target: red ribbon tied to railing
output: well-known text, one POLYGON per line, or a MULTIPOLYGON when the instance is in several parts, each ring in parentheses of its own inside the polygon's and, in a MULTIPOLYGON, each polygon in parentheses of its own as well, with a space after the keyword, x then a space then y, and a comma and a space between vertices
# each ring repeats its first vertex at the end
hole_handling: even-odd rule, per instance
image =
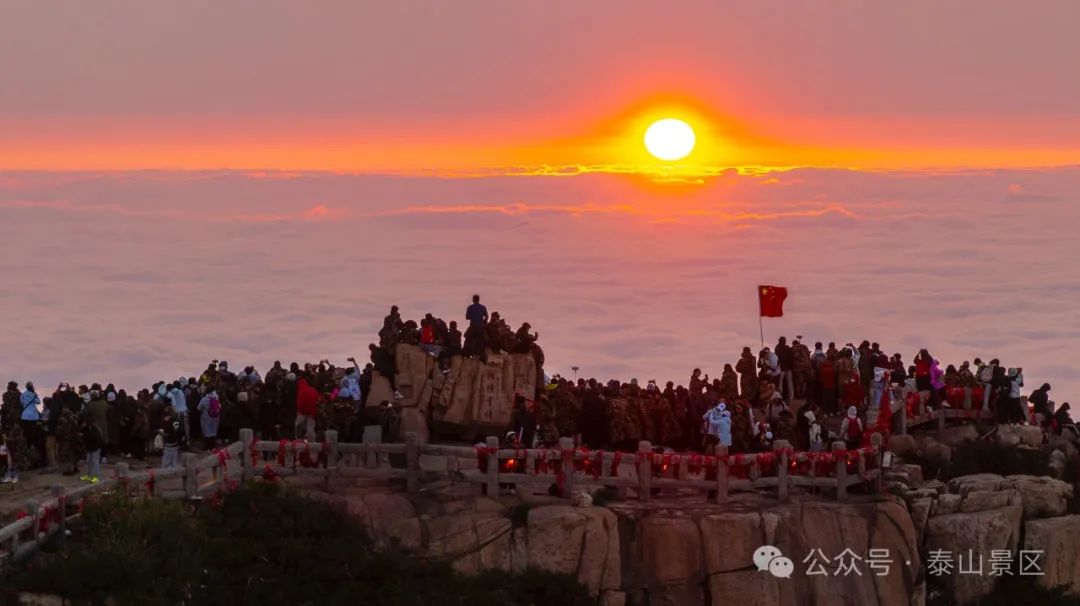
POLYGON ((289 444, 288 440, 283 439, 279 441, 278 450, 278 463, 281 467, 285 465, 286 454, 286 450, 289 444))

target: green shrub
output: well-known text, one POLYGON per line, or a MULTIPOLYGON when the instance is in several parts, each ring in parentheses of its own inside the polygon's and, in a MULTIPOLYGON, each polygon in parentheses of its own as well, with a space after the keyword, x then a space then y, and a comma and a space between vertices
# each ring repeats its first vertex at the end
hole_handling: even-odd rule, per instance
POLYGON ((89 507, 73 538, 62 552, 44 556, 6 584, 6 588, 58 594, 77 601, 100 604, 110 596, 120 605, 180 604, 258 604, 265 606, 301 604, 373 604, 391 606, 454 606, 495 600, 501 606, 585 605, 595 603, 574 577, 531 571, 518 576, 494 571, 470 578, 455 573, 448 562, 424 560, 402 550, 375 551, 360 524, 340 510, 324 502, 280 490, 270 484, 256 484, 228 495, 218 504, 203 503, 194 512, 181 504, 113 497, 89 507))

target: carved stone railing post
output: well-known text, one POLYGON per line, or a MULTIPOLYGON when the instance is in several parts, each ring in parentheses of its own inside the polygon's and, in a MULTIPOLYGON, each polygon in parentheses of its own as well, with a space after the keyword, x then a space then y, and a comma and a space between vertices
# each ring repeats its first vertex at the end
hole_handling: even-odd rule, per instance
POLYGON ((62 484, 54 484, 51 488, 51 493, 57 502, 57 512, 58 540, 61 545, 64 543, 66 535, 66 487, 62 484))
MULTIPOLYGON (((845 501, 847 498, 847 461, 846 456, 837 457, 836 464, 835 478, 837 483, 837 501, 845 501)), ((836 441, 832 443, 832 451, 846 451, 846 444, 842 441, 836 441)))
POLYGON ((254 443, 254 433, 252 429, 248 428, 244 428, 240 430, 239 435, 242 446, 242 450, 239 458, 242 463, 241 470, 241 478, 242 482, 247 482, 254 478, 255 455, 253 447, 254 443))
POLYGON ((575 462, 574 443, 572 438, 562 436, 559 440, 560 455, 561 459, 560 468, 563 478, 563 484, 561 497, 566 498, 572 498, 575 486, 575 462))
POLYGON ((187 499, 194 499, 198 497, 197 469, 198 459, 194 453, 184 453, 182 456, 182 464, 184 468, 184 480, 183 480, 185 495, 187 499))
POLYGON ((729 469, 727 460, 728 450, 728 446, 718 445, 715 449, 717 460, 715 501, 719 504, 727 503, 729 490, 729 469))
POLYGON ((489 498, 496 498, 499 494, 498 471, 499 473, 499 460, 497 455, 499 447, 499 439, 496 437, 488 437, 486 440, 486 448, 489 453, 487 460, 487 467, 486 474, 487 478, 486 487, 486 493, 489 498))
POLYGON ((638 474, 639 478, 638 495, 640 501, 648 501, 651 496, 652 455, 652 444, 648 441, 640 441, 638 445, 638 474))
POLYGON ((788 497, 788 471, 790 443, 785 440, 775 440, 773 448, 776 455, 777 464, 778 500, 785 501, 788 497))

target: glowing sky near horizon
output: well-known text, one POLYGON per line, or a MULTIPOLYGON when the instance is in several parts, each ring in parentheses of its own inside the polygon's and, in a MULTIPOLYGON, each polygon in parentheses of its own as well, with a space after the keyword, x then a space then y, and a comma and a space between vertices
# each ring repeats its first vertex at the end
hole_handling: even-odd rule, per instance
POLYGON ((1053 166, 1080 163, 1080 78, 1074 77, 1080 4, 1064 0, 1040 2, 768 3, 703 1, 668 3, 588 2, 324 2, 316 4, 271 0, 176 4, 107 0, 93 4, 9 2, 0 7, 0 169, 259 168, 364 171, 472 170, 506 166, 634 164, 643 158, 625 142, 638 139, 637 124, 663 106, 694 116, 699 137, 714 144, 696 160, 707 165, 830 166, 871 168, 1053 166))
POLYGON ((389 303, 415 318, 429 311, 455 319, 474 291, 513 322, 528 320, 539 330, 552 372, 578 365, 588 376, 683 380, 695 365, 715 374, 758 336, 754 291, 761 282, 790 287, 789 314, 765 325, 770 341, 780 334, 835 341, 874 339, 909 359, 923 345, 950 362, 981 355, 1024 367, 1032 384, 1049 379, 1059 402, 1080 390, 1075 227, 1080 221, 1079 3, 1070 0, 911 2, 531 2, 388 2, 260 0, 184 3, 102 0, 91 3, 0 2, 0 277, 0 380, 112 381, 132 388, 193 372, 215 357, 241 364, 361 355, 389 303), (642 145, 646 126, 663 117, 680 118, 695 130, 695 148, 685 161, 661 164, 642 145))

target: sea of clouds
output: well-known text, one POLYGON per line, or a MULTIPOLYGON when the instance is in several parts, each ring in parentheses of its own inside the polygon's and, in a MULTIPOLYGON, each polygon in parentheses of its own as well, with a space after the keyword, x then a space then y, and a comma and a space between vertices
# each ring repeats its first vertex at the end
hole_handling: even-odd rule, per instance
POLYGON ((265 172, 0 173, 0 335, 0 378, 39 383, 109 381, 130 389, 196 372, 214 357, 234 365, 363 356, 391 303, 415 319, 428 312, 459 321, 473 292, 515 325, 527 320, 539 331, 551 374, 578 366, 583 376, 685 381, 695 365, 715 376, 746 345, 760 344, 755 285, 776 283, 790 289, 784 318, 764 320, 766 343, 782 335, 840 343, 870 338, 909 361, 921 346, 949 364, 980 356, 1024 367, 1029 389, 1050 381, 1055 401, 1068 400, 1080 387, 1080 317, 1075 299, 1080 292, 1080 169, 1026 171, 874 172, 804 169, 755 175, 723 174, 700 184, 658 183, 627 175, 489 176, 477 178, 265 172))

